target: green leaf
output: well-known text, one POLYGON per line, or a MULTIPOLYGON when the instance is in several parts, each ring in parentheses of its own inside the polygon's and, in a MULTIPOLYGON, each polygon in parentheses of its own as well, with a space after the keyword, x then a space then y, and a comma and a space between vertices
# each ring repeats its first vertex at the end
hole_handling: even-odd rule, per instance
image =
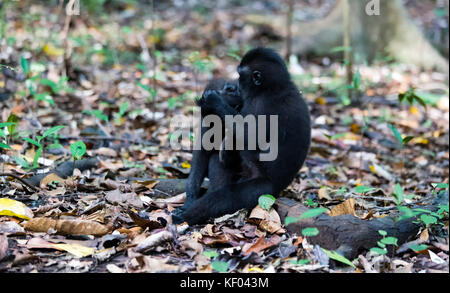
POLYGON ((79 141, 72 143, 69 148, 72 155, 75 160, 78 160, 82 158, 86 152, 86 146, 83 141, 79 141))
POLYGON ((302 230, 302 235, 306 237, 310 237, 317 236, 319 234, 319 230, 318 229, 314 227, 309 227, 311 228, 306 228, 302 230))
POLYGON ((45 138, 53 134, 58 132, 60 130, 66 126, 56 126, 51 128, 47 130, 43 133, 42 137, 45 138))
POLYGON ((103 113, 101 110, 93 110, 91 111, 85 111, 85 113, 88 113, 93 115, 100 120, 108 121, 108 116, 104 114, 103 113))
POLYGON ((359 70, 359 68, 353 77, 353 88, 357 90, 359 89, 361 82, 361 75, 359 70))
POLYGON ((398 246, 397 241, 398 243, 398 239, 394 237, 388 237, 381 239, 380 242, 387 245, 391 245, 398 246))
POLYGON ((43 147, 42 146, 42 144, 41 144, 37 141, 30 138, 25 137, 22 139, 38 147, 39 148, 43 147))
POLYGON ((227 262, 219 261, 215 261, 211 263, 212 268, 216 271, 219 272, 226 273, 228 271, 229 265, 227 262))
POLYGON ((403 206, 398 206, 398 209, 401 214, 401 217, 400 215, 399 220, 407 219, 415 216, 416 214, 413 210, 407 207, 403 206))
POLYGON ((299 260, 291 259, 290 262, 291 264, 298 265, 305 265, 311 262, 309 259, 303 259, 299 260))
POLYGON ((424 100, 420 97, 414 93, 413 98, 415 100, 421 105, 425 108, 427 108, 427 106, 424 100))
POLYGON ((63 147, 62 145, 58 143, 55 143, 50 145, 46 148, 48 149, 52 149, 63 148, 63 147))
POLYGON ((39 82, 40 84, 45 85, 51 88, 53 93, 57 94, 59 92, 58 85, 54 82, 48 79, 44 78, 45 79, 40 79, 39 82))
POLYGON ((394 135, 398 141, 399 143, 403 144, 403 139, 400 133, 397 128, 393 125, 392 124, 388 124, 389 127, 394 135))
POLYGON ((12 149, 9 145, 2 143, 0 143, 0 148, 12 149))
POLYGON ((33 160, 33 168, 37 168, 38 166, 38 160, 40 157, 42 153, 43 149, 42 147, 41 147, 37 149, 33 160))
POLYGON ((412 244, 408 247, 411 249, 416 252, 420 252, 425 250, 429 247, 427 245, 423 244, 412 244))
POLYGON ((300 219, 296 217, 286 217, 285 220, 285 226, 289 225, 290 224, 295 223, 299 221, 300 221, 300 219))
POLYGON ((431 186, 432 184, 433 188, 445 189, 449 189, 449 184, 447 183, 432 183, 431 186))
POLYGON ((4 123, 0 123, 0 128, 6 127, 9 126, 14 125, 17 123, 7 122, 2 122, 4 123))
POLYGON ((238 61, 240 61, 241 57, 238 55, 234 53, 230 52, 226 54, 228 55, 227 56, 231 57, 237 60, 238 61))
POLYGON ((356 268, 356 266, 349 260, 335 251, 329 251, 323 248, 321 248, 328 256, 329 258, 340 262, 348 265, 354 268, 356 268))
POLYGON ((382 248, 374 247, 370 249, 370 253, 371 252, 375 254, 382 255, 388 254, 386 253, 388 252, 386 248, 382 248))
POLYGON ((33 95, 35 100, 38 101, 43 101, 47 102, 51 105, 54 105, 54 102, 52 96, 48 94, 50 93, 45 92, 43 93, 35 94, 33 95))
POLYGON ((23 57, 25 56, 21 56, 21 62, 20 60, 22 68, 25 74, 27 75, 30 69, 29 63, 28 62, 26 58, 23 57))
POLYGON ((218 256, 219 255, 216 251, 210 250, 206 250, 208 251, 204 251, 203 254, 204 255, 208 257, 209 258, 214 258, 218 256))
POLYGON ((273 204, 274 204, 276 199, 271 195, 267 194, 263 195, 261 195, 258 200, 258 203, 260 207, 268 211, 270 210, 273 204))
POLYGON ((361 194, 374 190, 374 188, 366 186, 361 186, 363 185, 359 186, 358 186, 354 188, 354 192, 357 193, 361 194))
POLYGON ((346 136, 346 133, 341 133, 343 134, 338 134, 331 136, 326 136, 330 139, 329 140, 333 141, 331 140, 337 140, 346 136))
POLYGON ((416 137, 411 136, 407 136, 409 137, 405 137, 402 141, 402 144, 405 145, 406 145, 416 137))
POLYGON ((28 162, 23 158, 19 156, 14 156, 13 158, 18 165, 25 169, 30 169, 30 166, 28 162))
POLYGON ((138 84, 141 88, 150 93, 151 90, 149 86, 148 88, 148 86, 143 84, 140 82, 138 82, 138 84))
POLYGON ((420 216, 420 220, 426 225, 437 224, 437 222, 438 222, 436 217, 425 214, 423 214, 420 216))
POLYGON ((379 241, 378 240, 377 244, 380 248, 384 248, 387 246, 385 244, 379 241))
POLYGON ((383 230, 379 230, 378 233, 383 236, 387 236, 387 232, 383 230))
POLYGON ((16 115, 11 113, 8 118, 7 121, 8 124, 7 127, 9 134, 12 135, 15 133, 16 128, 19 121, 19 119, 16 115))
POLYGON ((2 129, 0 129, 0 136, 6 139, 6 135, 2 129))
POLYGON ((402 203, 404 199, 404 194, 403 189, 400 184, 396 184, 395 188, 394 186, 394 190, 393 194, 395 199, 396 204, 398 205, 402 203))
POLYGON ((299 219, 302 219, 313 218, 320 215, 328 210, 325 208, 317 208, 315 209, 311 209, 302 214, 299 219))
POLYGON ((127 102, 121 104, 119 110, 119 116, 122 117, 128 109, 129 105, 129 104, 128 100, 127 102))

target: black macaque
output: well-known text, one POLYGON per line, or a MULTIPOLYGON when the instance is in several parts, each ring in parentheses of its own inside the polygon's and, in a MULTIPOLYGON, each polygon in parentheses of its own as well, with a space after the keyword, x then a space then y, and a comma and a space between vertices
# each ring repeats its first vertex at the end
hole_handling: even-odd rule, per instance
MULTIPOLYGON (((186 187, 186 201, 183 207, 176 211, 179 213, 189 207, 201 194, 201 185, 205 177, 209 178, 211 188, 217 188, 231 182, 231 178, 227 179, 232 174, 237 174, 237 169, 239 166, 239 155, 237 151, 224 151, 220 152, 216 150, 207 151, 202 148, 201 150, 193 150, 192 166, 186 187)), ((227 104, 234 109, 239 112, 243 104, 243 101, 239 92, 237 80, 233 81, 222 79, 214 79, 209 82, 205 89, 205 92, 212 91, 216 91, 227 104)), ((201 119, 213 113, 207 110, 202 106, 205 101, 205 97, 203 95, 202 98, 196 101, 201 110, 201 119)), ((201 138, 203 136, 208 127, 201 127, 201 138)), ((222 132, 226 131, 223 127, 222 132)))
MULTIPOLYGON (((220 92, 213 89, 206 90, 199 104, 203 113, 217 114, 229 130, 231 128, 234 137, 239 129, 244 129, 244 149, 236 151, 238 155, 230 158, 232 168, 220 161, 218 151, 213 152, 210 156, 194 156, 191 172, 187 189, 187 200, 184 206, 173 213, 172 218, 175 223, 187 222, 191 224, 204 223, 209 219, 232 213, 243 208, 252 208, 257 205, 259 196, 266 194, 276 196, 292 182, 305 160, 309 149, 311 137, 311 131, 309 110, 300 93, 292 81, 284 61, 275 51, 265 48, 258 48, 250 51, 244 56, 238 68, 239 78, 239 91, 243 101, 240 111, 229 104, 220 92), (252 115, 258 117, 263 114, 269 122, 269 116, 276 115, 278 122, 277 132, 278 142, 277 155, 274 160, 261 160, 261 154, 267 153, 267 149, 259 147, 253 150, 249 146, 249 130, 237 123, 227 126, 225 116, 239 114, 243 116, 252 115), (210 187, 206 193, 201 196, 198 191, 205 176, 210 177, 210 187), (201 166, 207 165, 207 170, 201 166)), ((271 132, 270 126, 265 124, 266 131, 271 132)))

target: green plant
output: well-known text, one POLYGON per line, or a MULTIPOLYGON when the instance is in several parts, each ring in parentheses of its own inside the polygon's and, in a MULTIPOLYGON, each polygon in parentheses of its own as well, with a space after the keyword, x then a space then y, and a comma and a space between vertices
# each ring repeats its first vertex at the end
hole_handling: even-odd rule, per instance
POLYGON ((227 272, 229 268, 229 264, 228 262, 218 261, 213 261, 211 264, 212 268, 216 271, 218 272, 225 273, 227 272))
POLYGON ((72 143, 69 148, 72 156, 74 160, 74 162, 81 159, 85 154, 86 152, 86 146, 83 141, 77 141, 73 143, 72 143))
POLYGON ((305 202, 305 203, 308 207, 312 207, 314 208, 318 206, 318 203, 314 202, 312 199, 308 198, 305 202))
POLYGON ((266 195, 261 195, 258 200, 258 203, 260 207, 268 211, 270 210, 272 206, 275 202, 276 199, 271 195, 265 194, 266 195))
POLYGON ((147 102, 150 102, 154 101, 157 95, 157 90, 154 88, 150 88, 149 86, 142 84, 139 80, 138 84, 140 88, 141 87, 143 89, 150 95, 148 99, 147 97, 147 102))
MULTIPOLYGON (((3 138, 3 143, 0 139, 0 148, 2 148, 11 149, 11 147, 9 145, 9 136, 12 136, 16 128, 17 124, 17 122, 13 122, 11 121, 16 119, 10 119, 12 116, 9 117, 8 122, 0 123, 0 138, 3 138), (6 127, 8 131, 8 135, 9 134, 8 136, 2 129, 6 127)), ((13 116, 17 118, 15 115, 13 116)))
POLYGON ((117 113, 117 117, 115 121, 116 124, 121 124, 121 120, 123 116, 124 116, 127 111, 129 107, 129 101, 122 103, 119 108, 119 112, 117 113))
POLYGON ((335 251, 330 251, 323 248, 320 249, 325 252, 329 258, 334 260, 348 265, 354 268, 356 268, 356 266, 349 260, 337 252, 335 251))
POLYGON ((83 113, 90 115, 92 115, 101 121, 103 120, 104 121, 108 122, 109 120, 108 116, 104 114, 101 110, 84 110, 83 113))
MULTIPOLYGON (((444 225, 442 220, 448 216, 449 212, 449 204, 443 204, 439 205, 437 211, 428 210, 420 208, 416 208, 412 209, 402 205, 404 197, 403 191, 399 185, 397 185, 394 190, 393 196, 394 196, 397 207, 400 213, 400 217, 397 219, 398 221, 414 217, 416 218, 417 223, 421 224, 427 229, 434 225, 444 225)), ((448 184, 444 183, 437 183, 432 185, 433 187, 433 192, 441 193, 442 192, 447 192, 448 188, 448 184), (437 192, 436 189, 441 189, 437 192)), ((408 195, 407 198, 411 198, 411 195, 408 195)))
MULTIPOLYGON (((43 152, 45 148, 45 144, 42 142, 47 138, 57 135, 58 131, 65 127, 60 125, 51 128, 45 131, 42 136, 36 136, 36 140, 31 138, 25 137, 22 139, 37 147, 34 158, 33 159, 33 168, 37 168, 38 166, 38 160, 43 152)), ((54 148, 61 147, 63 147, 59 144, 53 144, 48 147, 54 148)))
POLYGON ((378 233, 382 236, 381 240, 377 242, 378 247, 374 247, 370 249, 370 252, 377 255, 384 255, 388 253, 387 246, 390 245, 398 246, 398 239, 394 237, 387 237, 387 232, 383 230, 379 230, 378 233))
POLYGON ((412 88, 410 89, 404 93, 399 94, 398 97, 399 102, 401 103, 405 101, 406 101, 411 105, 413 105, 415 101, 416 102, 417 102, 425 108, 427 108, 427 106, 425 102, 422 98, 417 95, 414 88, 412 88))
POLYGON ((215 258, 219 255, 216 251, 212 250, 207 250, 203 252, 203 256, 204 255, 209 258, 215 258))
POLYGON ((313 227, 310 227, 303 229, 301 233, 302 233, 302 235, 306 237, 310 237, 317 236, 319 234, 319 230, 317 228, 313 227))
POLYGON ((311 262, 311 260, 309 259, 303 259, 299 260, 291 259, 290 262, 291 264, 298 265, 305 265, 311 262))

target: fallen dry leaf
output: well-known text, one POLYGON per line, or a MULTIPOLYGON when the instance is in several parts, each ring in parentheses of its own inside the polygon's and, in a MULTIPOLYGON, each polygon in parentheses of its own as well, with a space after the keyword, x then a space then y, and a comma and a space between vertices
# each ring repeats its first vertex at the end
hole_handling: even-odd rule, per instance
POLYGON ((7 198, 0 198, 0 216, 10 216, 19 218, 27 220, 33 217, 33 213, 30 208, 29 208, 24 204, 21 202, 7 198))
POLYGON ((336 206, 331 209, 330 216, 333 217, 341 215, 346 215, 346 214, 355 216, 355 210, 354 208, 355 204, 355 200, 354 198, 350 198, 343 203, 336 206))
POLYGON ((264 237, 259 238, 259 239, 246 250, 244 251, 244 255, 247 255, 253 252, 257 253, 261 251, 271 247, 276 246, 281 242, 281 238, 277 235, 274 235, 268 239, 264 237))
POLYGON ((249 217, 249 221, 257 224, 259 228, 268 232, 274 234, 274 233, 281 234, 285 233, 285 231, 282 227, 281 219, 276 210, 272 208, 269 212, 258 205, 252 211, 249 217))
POLYGON ((64 243, 52 243, 45 240, 41 238, 32 238, 27 242, 26 247, 29 249, 37 248, 44 249, 54 249, 66 251, 78 258, 89 256, 95 252, 95 248, 85 246, 75 243, 68 244, 64 243))
POLYGON ((153 248, 165 242, 173 240, 173 234, 168 231, 164 230, 151 235, 143 240, 141 243, 140 242, 136 248, 137 253, 138 252, 143 252, 153 248))
POLYGON ((53 173, 51 173, 46 176, 40 181, 40 186, 42 189, 46 188, 47 184, 54 182, 57 182, 62 185, 65 183, 65 180, 57 175, 53 173))
POLYGON ((36 232, 46 232, 50 229, 55 230, 58 234, 67 235, 87 235, 102 236, 108 233, 109 231, 108 227, 94 221, 84 220, 56 220, 48 218, 38 217, 39 218, 34 218, 24 223, 23 226, 26 230, 36 232))

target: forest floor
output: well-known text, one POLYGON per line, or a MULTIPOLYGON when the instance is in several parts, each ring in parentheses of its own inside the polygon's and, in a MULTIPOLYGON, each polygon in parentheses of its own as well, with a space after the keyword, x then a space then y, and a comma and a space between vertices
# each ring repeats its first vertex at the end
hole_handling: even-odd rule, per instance
POLYGON ((161 6, 158 21, 142 15, 131 5, 94 17, 90 15, 73 16, 68 34, 69 51, 65 51, 64 15, 57 7, 17 6, 7 11, 0 50, 0 174, 0 250, 0 272, 375 272, 448 272, 449 89, 448 77, 437 72, 427 71, 383 59, 370 66, 356 66, 352 85, 355 98, 353 102, 346 96, 345 68, 337 58, 293 59, 289 67, 293 77, 309 106, 312 119, 312 146, 306 162, 293 182, 281 196, 291 198, 317 212, 320 207, 329 216, 349 215, 367 221, 408 214, 413 217, 416 212, 434 205, 435 209, 416 217, 418 232, 403 243, 380 230, 379 244, 349 260, 313 245, 315 231, 291 232, 277 208, 265 210, 260 206, 193 227, 171 225, 170 212, 184 202, 183 180, 189 175, 192 153, 188 150, 174 151, 169 143, 177 131, 173 118, 178 115, 191 116, 196 99, 211 76, 235 78, 238 60, 255 40, 271 41, 280 38, 268 29, 248 26, 235 15, 219 10, 182 12, 161 6))

